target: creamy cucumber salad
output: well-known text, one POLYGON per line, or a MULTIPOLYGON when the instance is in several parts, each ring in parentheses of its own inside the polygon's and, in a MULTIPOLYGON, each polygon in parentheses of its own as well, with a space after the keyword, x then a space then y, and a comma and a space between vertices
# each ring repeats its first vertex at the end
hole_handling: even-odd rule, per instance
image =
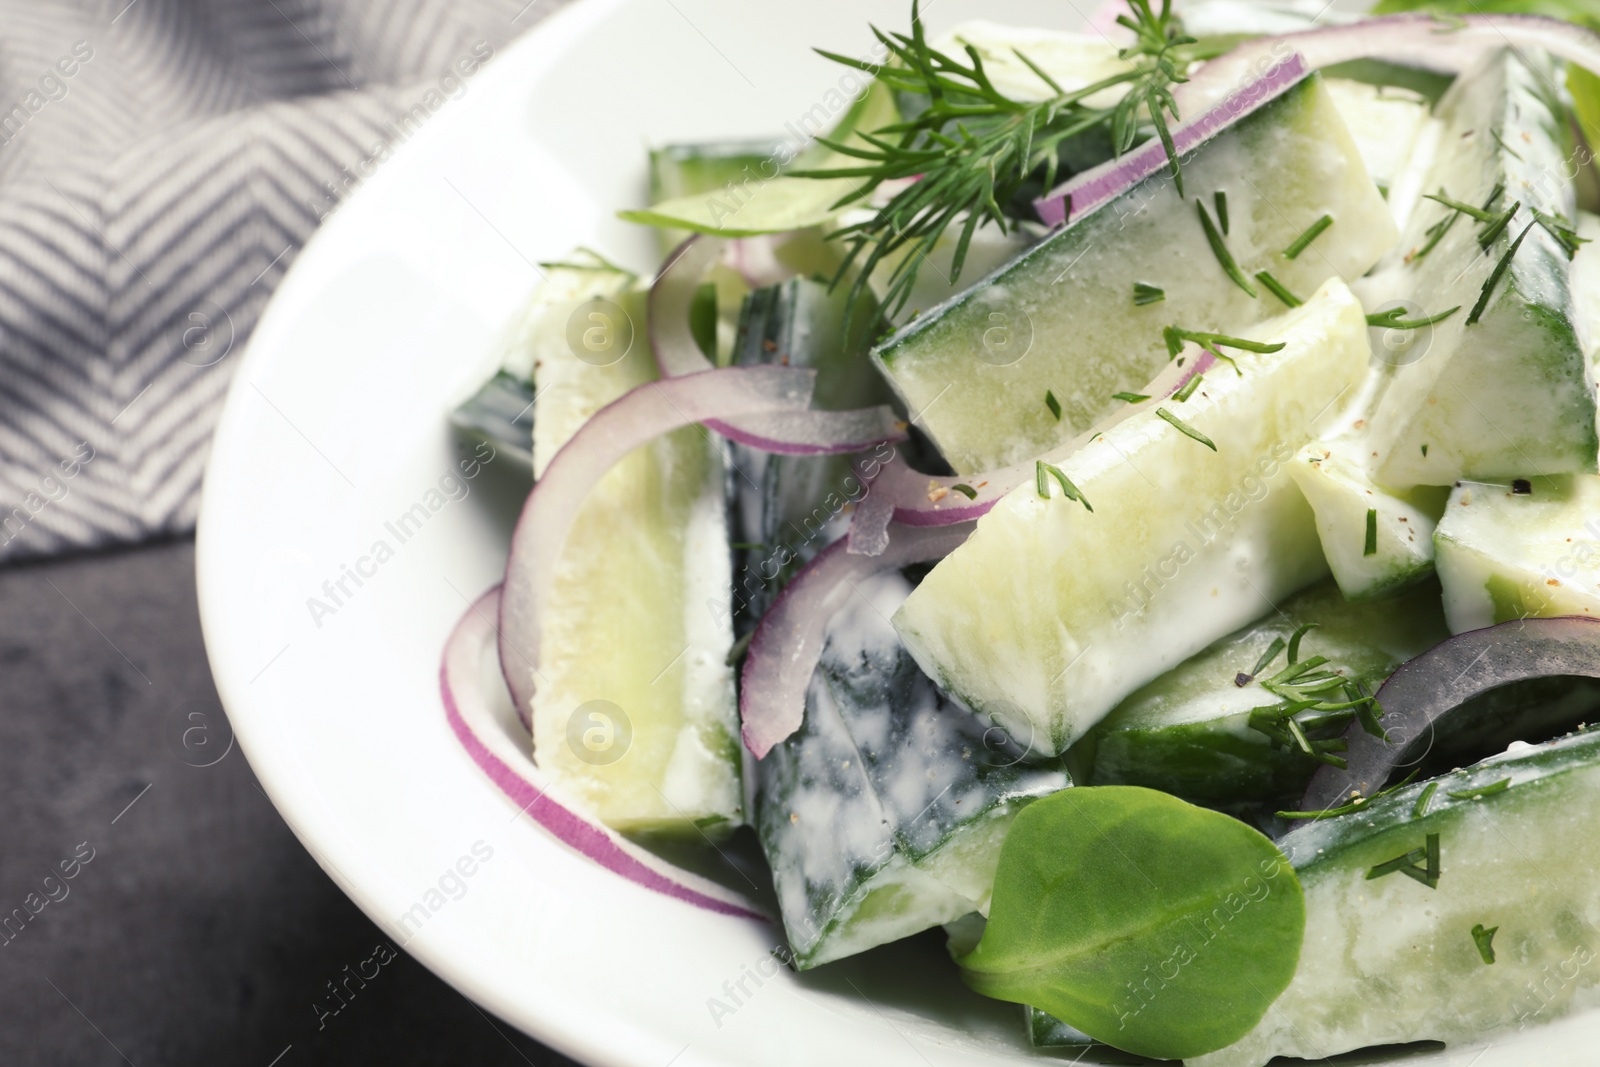
POLYGON ((1600 456, 1595 371, 1600 339, 1600 190, 1591 149, 1600 138, 1600 12, 1589 1, 1388 3, 1365 17, 1291 5, 1117 2, 1076 33, 980 22, 877 29, 863 54, 824 53, 842 76, 798 126, 775 119, 772 140, 666 145, 650 152, 650 204, 622 216, 655 231, 663 260, 650 278, 583 248, 554 263, 509 332, 502 369, 455 419, 526 457, 534 477, 497 604, 499 660, 541 776, 534 817, 601 862, 656 889, 704 901, 618 843, 760 841, 792 967, 814 969, 912 935, 947 937, 953 970, 976 992, 1018 1004, 1018 1026, 1036 1044, 1234 1067, 1424 1040, 1471 1048, 1600 1004, 1600 733, 1600 456))

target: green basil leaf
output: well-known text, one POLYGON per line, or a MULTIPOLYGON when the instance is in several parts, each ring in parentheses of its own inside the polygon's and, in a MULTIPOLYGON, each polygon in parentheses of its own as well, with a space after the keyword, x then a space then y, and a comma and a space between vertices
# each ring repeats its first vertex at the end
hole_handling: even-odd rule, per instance
POLYGON ((1002 845, 988 923, 977 947, 959 959, 966 982, 981 994, 1034 1006, 1108 1044, 1142 1055, 1179 1060, 1228 1046, 1252 1029, 1291 980, 1299 958, 1305 923, 1304 898, 1297 875, 1271 841, 1244 823, 1153 790, 1135 787, 1074 787, 1032 803, 1018 815, 1002 845))

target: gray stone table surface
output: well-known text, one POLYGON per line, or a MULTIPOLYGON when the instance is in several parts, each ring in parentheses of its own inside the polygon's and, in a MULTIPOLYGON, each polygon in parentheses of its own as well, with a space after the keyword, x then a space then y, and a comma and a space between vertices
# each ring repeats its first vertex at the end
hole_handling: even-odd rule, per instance
POLYGON ((187 540, 0 569, 0 915, 11 918, 0 933, 0 1064, 249 1067, 382 1064, 565 1065, 572 1063, 484 1012, 396 947, 348 900, 299 844, 264 794, 239 750, 226 750, 226 725, 202 646, 195 596, 193 543, 187 540), (226 756, 206 767, 182 744, 183 731, 197 726, 214 732, 226 756), (371 971, 388 960, 332 1015, 327 983, 346 979, 346 967, 371 971))

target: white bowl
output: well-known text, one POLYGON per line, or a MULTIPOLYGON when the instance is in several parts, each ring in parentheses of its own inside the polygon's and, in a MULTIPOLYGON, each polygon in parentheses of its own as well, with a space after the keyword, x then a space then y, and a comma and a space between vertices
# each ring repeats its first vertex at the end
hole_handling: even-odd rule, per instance
MULTIPOLYGON (((585 243, 648 273, 656 266, 652 236, 612 214, 643 202, 647 144, 770 135, 811 109, 842 71, 808 51, 814 45, 865 55, 868 21, 899 29, 908 17, 904 0, 735 6, 690 0, 585 0, 560 10, 478 72, 329 220, 295 262, 244 352, 213 446, 201 510, 197 571, 203 627, 218 687, 243 751, 280 812, 321 865, 373 920, 433 970, 479 1003, 565 1053, 594 1064, 654 1067, 723 1064, 1018 1064, 1042 1059, 1025 1045, 1019 1009, 965 992, 932 935, 801 976, 785 971, 758 984, 748 976, 783 939, 775 927, 700 911, 616 878, 569 850, 520 815, 459 748, 447 727, 436 684, 441 645, 470 600, 500 579, 510 526, 525 487, 504 459, 470 482, 464 499, 430 496, 460 457, 446 414, 492 371, 495 338, 538 278, 536 264, 585 243), (415 505, 444 502, 404 539, 395 523, 415 505)), ((1600 1043, 1595 1019, 1579 1019, 1531 1034, 1514 1045, 1406 1058, 1406 1064, 1572 1064, 1600 1043)), ((1072 27, 1082 16, 1059 2, 936 0, 925 17, 933 33, 966 17, 1072 27)))

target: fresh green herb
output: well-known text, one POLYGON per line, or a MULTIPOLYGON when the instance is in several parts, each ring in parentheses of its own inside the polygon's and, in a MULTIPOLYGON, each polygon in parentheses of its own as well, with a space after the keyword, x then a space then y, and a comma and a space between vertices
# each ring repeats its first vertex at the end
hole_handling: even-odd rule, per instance
POLYGON ((1465 322, 1469 326, 1477 324, 1488 304, 1493 291, 1508 269, 1512 260, 1529 231, 1538 223, 1534 221, 1529 223, 1512 243, 1496 265, 1483 286, 1479 297, 1465 322))
POLYGON ((1050 499, 1049 479, 1053 477, 1060 486, 1067 499, 1081 504, 1092 514, 1093 508, 1081 492, 1061 469, 1040 459, 1036 464, 1036 491, 1041 498, 1050 499))
POLYGON ((1253 298, 1257 298, 1259 294, 1240 268, 1227 248, 1223 236, 1218 230, 1207 211, 1203 202, 1197 200, 1196 205, 1201 225, 1211 249, 1228 277, 1245 292, 1253 298))
POLYGON ((1306 623, 1296 628, 1289 641, 1287 658, 1290 665, 1298 663, 1300 645, 1305 635, 1319 625, 1315 623, 1306 623))
POLYGON ((1422 457, 1426 458, 1428 451, 1428 444, 1424 443, 1420 445, 1420 450, 1422 457))
POLYGON ((1506 211, 1500 214, 1479 234, 1478 239, 1480 246, 1486 251, 1505 230, 1521 206, 1521 201, 1514 201, 1506 211))
POLYGON ((1287 306, 1292 308, 1302 306, 1303 302, 1291 292, 1269 272, 1262 271, 1255 275, 1256 279, 1271 293, 1287 306))
POLYGON ((1148 0, 1133 0, 1117 22, 1134 33, 1134 42, 1119 53, 1131 68, 1068 92, 1025 56, 1017 55, 1054 93, 1044 101, 1024 102, 1008 98, 991 82, 978 49, 968 45, 963 59, 932 49, 926 39, 918 3, 913 0, 910 34, 871 31, 887 53, 887 62, 876 63, 818 50, 823 57, 866 73, 891 92, 921 97, 928 105, 914 117, 859 134, 850 144, 819 138, 819 143, 859 165, 790 171, 795 178, 855 180, 859 184, 833 203, 834 210, 867 200, 885 183, 921 176, 895 194, 869 218, 836 231, 849 247, 834 282, 852 276, 852 302, 881 261, 893 261, 882 303, 891 314, 904 306, 923 260, 953 223, 961 230, 951 261, 951 281, 958 279, 974 232, 986 220, 1007 233, 1015 223, 1007 209, 1031 182, 1048 189, 1056 183, 1062 142, 1089 131, 1108 129, 1117 154, 1127 151, 1138 138, 1144 116, 1167 149, 1172 177, 1182 196, 1182 172, 1167 122, 1179 118, 1170 87, 1185 80, 1184 70, 1191 61, 1218 53, 1220 46, 1195 48, 1165 0, 1157 14, 1148 0), (1109 107, 1090 106, 1088 98, 1119 84, 1127 86, 1126 94, 1109 107))
POLYGON ((1581 245, 1589 242, 1590 239, 1579 237, 1575 229, 1563 219, 1545 213, 1536 208, 1530 208, 1538 223, 1560 244, 1570 260, 1574 257, 1581 245))
POLYGON ((1410 263, 1424 257, 1436 247, 1458 218, 1465 214, 1481 222, 1494 222, 1498 217, 1490 211, 1490 207, 1504 192, 1504 184, 1496 184, 1485 200, 1482 208, 1475 208, 1468 204, 1449 198, 1443 189, 1436 195, 1428 197, 1452 209, 1450 213, 1427 229, 1428 240, 1421 248, 1407 255, 1406 262, 1410 263))
POLYGON ((972 500, 978 495, 976 490, 971 486, 964 483, 958 483, 949 487, 952 491, 960 493, 967 497, 967 499, 972 500))
POLYGON ((1029 804, 1016 817, 1001 846, 989 919, 977 948, 958 958, 966 984, 984 995, 1034 1006, 1088 1033, 1114 1035, 1118 1047, 1139 1055, 1168 1059, 1191 1057, 1232 1043, 1252 1029, 1294 975, 1306 924, 1303 892, 1295 872, 1270 840, 1240 821, 1143 787, 1103 786, 1063 790, 1029 804), (1135 995, 1152 973, 1181 966, 1183 980, 1163 985, 1155 997, 1135 995))
POLYGON ((1062 413, 1061 405, 1051 390, 1047 390, 1045 398, 1045 403, 1056 421, 1060 420, 1062 413))
POLYGON ((1436 889, 1441 875, 1439 833, 1428 833, 1425 838, 1425 847, 1413 849, 1403 855, 1372 867, 1365 878, 1371 880, 1398 872, 1408 876, 1432 889, 1436 889))
POLYGON ((1269 666, 1276 657, 1285 647, 1285 641, 1280 637, 1275 637, 1259 659, 1250 673, 1252 677, 1259 676, 1265 668, 1269 666))
POLYGON ((1124 391, 1112 394, 1112 398, 1129 403, 1139 403, 1151 398, 1147 395, 1124 391))
POLYGON ((1187 330, 1174 325, 1164 328, 1163 335, 1170 357, 1177 357, 1186 343, 1193 342, 1219 360, 1230 364, 1242 377, 1242 372, 1233 358, 1224 354, 1220 349, 1226 347, 1263 354, 1274 353, 1283 349, 1287 343, 1265 343, 1208 332, 1187 330))
POLYGON ((1475 945, 1481 957, 1486 965, 1491 965, 1495 963, 1495 955, 1492 944, 1493 939, 1499 927, 1485 928, 1481 922, 1474 925, 1470 932, 1475 945))
POLYGON ((1438 787, 1438 782, 1434 781, 1427 784, 1418 798, 1413 809, 1413 818, 1422 819, 1426 814, 1431 800, 1438 787))
POLYGON ((1387 796, 1407 786, 1417 773, 1413 772, 1394 786, 1381 790, 1369 797, 1355 796, 1349 803, 1335 808, 1305 811, 1281 811, 1274 813, 1279 817, 1292 820, 1315 819, 1340 816, 1354 813, 1369 804, 1387 796))
POLYGON ((1166 295, 1163 289, 1140 282, 1134 282, 1134 292, 1133 301, 1136 306, 1144 306, 1163 301, 1166 295))
POLYGON ((1368 690, 1366 683, 1358 679, 1345 683, 1345 692, 1350 701, 1356 704, 1356 715, 1364 731, 1370 735, 1388 742, 1388 736, 1380 721, 1384 713, 1382 706, 1368 690))
POLYGON ((1213 197, 1218 223, 1224 236, 1230 235, 1230 227, 1226 192, 1218 190, 1213 197))
POLYGON ((1519 161, 1523 161, 1523 157, 1508 145, 1503 139, 1498 131, 1491 129, 1490 132, 1491 136, 1498 146, 1505 152, 1519 161))
POLYGON ((1370 508, 1366 512, 1365 535, 1363 553, 1364 557, 1375 555, 1377 551, 1377 524, 1378 514, 1376 509, 1370 508))
POLYGON ((1448 318, 1461 308, 1458 305, 1436 315, 1419 319, 1405 319, 1406 309, 1402 307, 1395 307, 1382 312, 1371 314, 1366 317, 1369 326, 1387 329, 1414 330, 1435 324, 1448 318))
POLYGON ((1172 399, 1180 402, 1187 401, 1199 386, 1203 378, 1203 374, 1195 374, 1186 381, 1177 391, 1172 394, 1172 399))
POLYGON ((1334 223, 1331 215, 1324 214, 1291 243, 1283 252, 1284 256, 1291 260, 1295 259, 1318 237, 1334 223))
POLYGON ((1438 244, 1460 216, 1456 213, 1452 213, 1431 226, 1425 231, 1428 239, 1421 248, 1409 253, 1404 260, 1409 263, 1419 260, 1428 255, 1438 244))
POLYGON ((1432 200, 1449 208, 1456 212, 1467 215, 1482 223, 1490 223, 1496 220, 1496 214, 1485 209, 1476 208, 1469 204, 1450 198, 1445 190, 1441 188, 1438 194, 1425 194, 1424 199, 1432 200))
POLYGON ((1467 800, 1474 800, 1506 791, 1511 785, 1511 778, 1507 777, 1480 788, 1458 792, 1450 791, 1446 795, 1454 799, 1467 800))
POLYGON ((1172 414, 1164 408, 1156 408, 1156 415, 1190 438, 1204 445, 1213 451, 1217 451, 1217 446, 1211 439, 1176 416, 1172 414))

